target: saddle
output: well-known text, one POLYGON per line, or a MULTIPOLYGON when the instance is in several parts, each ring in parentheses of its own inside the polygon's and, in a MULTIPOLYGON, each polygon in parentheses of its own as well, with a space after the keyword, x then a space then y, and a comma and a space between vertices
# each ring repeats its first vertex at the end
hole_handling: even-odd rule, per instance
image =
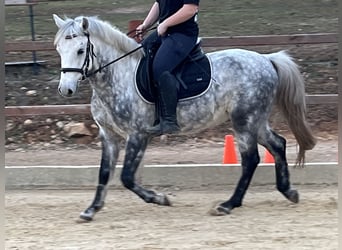
MULTIPOLYGON (((210 87, 211 73, 211 68, 209 60, 202 50, 199 42, 190 53, 188 57, 175 69, 173 73, 176 77, 178 81, 177 87, 178 91, 178 100, 181 100, 194 98, 200 95, 210 87)), ((144 46, 145 56, 140 61, 136 71, 136 87, 141 97, 147 102, 154 103, 156 100, 157 91, 156 87, 157 85, 152 73, 152 64, 155 53, 156 50, 150 48, 146 49, 144 46)))

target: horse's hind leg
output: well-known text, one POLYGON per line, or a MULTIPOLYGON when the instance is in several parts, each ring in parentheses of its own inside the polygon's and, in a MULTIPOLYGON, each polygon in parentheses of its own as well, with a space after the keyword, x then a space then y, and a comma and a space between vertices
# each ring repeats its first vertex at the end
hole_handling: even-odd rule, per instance
POLYGON ((103 134, 102 139, 102 154, 98 180, 98 184, 93 202, 91 204, 87 209, 80 214, 80 218, 88 221, 92 220, 96 212, 97 212, 104 206, 104 202, 106 195, 109 181, 112 179, 117 161, 120 149, 119 144, 120 139, 114 135, 110 137, 108 135, 104 136, 103 134))
POLYGON ((211 210, 211 215, 220 215, 229 214, 231 210, 242 205, 242 201, 251 181, 256 168, 260 160, 257 145, 257 135, 248 131, 244 131, 240 129, 236 131, 235 136, 238 142, 240 154, 241 156, 242 174, 239 181, 237 186, 231 198, 227 201, 218 205, 211 210))
POLYGON ((121 175, 121 180, 124 186, 128 189, 135 193, 146 202, 169 206, 171 204, 166 195, 162 194, 156 194, 153 190, 148 190, 142 187, 135 182, 135 174, 138 167, 142 159, 148 144, 149 140, 147 136, 140 134, 136 134, 134 135, 130 135, 127 141, 126 148, 126 152, 124 160, 124 164, 121 175))
POLYGON ((286 198, 295 203, 299 203, 299 196, 297 191, 292 189, 290 183, 290 178, 286 156, 286 140, 282 137, 273 131, 267 128, 263 131, 259 133, 258 142, 266 148, 273 156, 275 160, 275 164, 276 178, 277 188, 286 198))

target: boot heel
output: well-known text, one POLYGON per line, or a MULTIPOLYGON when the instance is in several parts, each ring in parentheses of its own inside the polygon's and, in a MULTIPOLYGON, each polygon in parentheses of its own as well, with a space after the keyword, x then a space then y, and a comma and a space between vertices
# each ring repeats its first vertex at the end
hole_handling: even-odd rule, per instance
POLYGON ((162 134, 161 126, 160 123, 152 127, 147 128, 146 131, 150 134, 156 136, 158 136, 162 134))
POLYGON ((162 125, 162 134, 174 134, 180 131, 180 128, 177 123, 171 122, 163 122, 162 125))

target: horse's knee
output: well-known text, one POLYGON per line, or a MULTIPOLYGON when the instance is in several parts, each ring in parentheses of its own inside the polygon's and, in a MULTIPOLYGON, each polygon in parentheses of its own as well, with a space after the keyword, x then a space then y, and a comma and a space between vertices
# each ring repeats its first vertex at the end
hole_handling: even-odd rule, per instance
POLYGON ((134 176, 126 171, 123 170, 121 174, 121 181, 124 187, 128 189, 132 189, 134 186, 134 176))

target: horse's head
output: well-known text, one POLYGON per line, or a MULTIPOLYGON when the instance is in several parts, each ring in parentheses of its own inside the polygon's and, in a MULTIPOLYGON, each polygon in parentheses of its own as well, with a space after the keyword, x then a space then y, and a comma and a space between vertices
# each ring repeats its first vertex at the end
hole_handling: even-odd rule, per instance
POLYGON ((92 46, 89 39, 88 30, 89 24, 88 19, 84 17, 76 18, 75 20, 69 19, 64 20, 54 14, 53 17, 56 24, 59 29, 56 35, 55 40, 56 49, 60 56, 61 60, 61 71, 60 80, 58 88, 59 93, 63 96, 70 97, 76 92, 79 81, 86 75, 88 70, 92 67, 92 46))

